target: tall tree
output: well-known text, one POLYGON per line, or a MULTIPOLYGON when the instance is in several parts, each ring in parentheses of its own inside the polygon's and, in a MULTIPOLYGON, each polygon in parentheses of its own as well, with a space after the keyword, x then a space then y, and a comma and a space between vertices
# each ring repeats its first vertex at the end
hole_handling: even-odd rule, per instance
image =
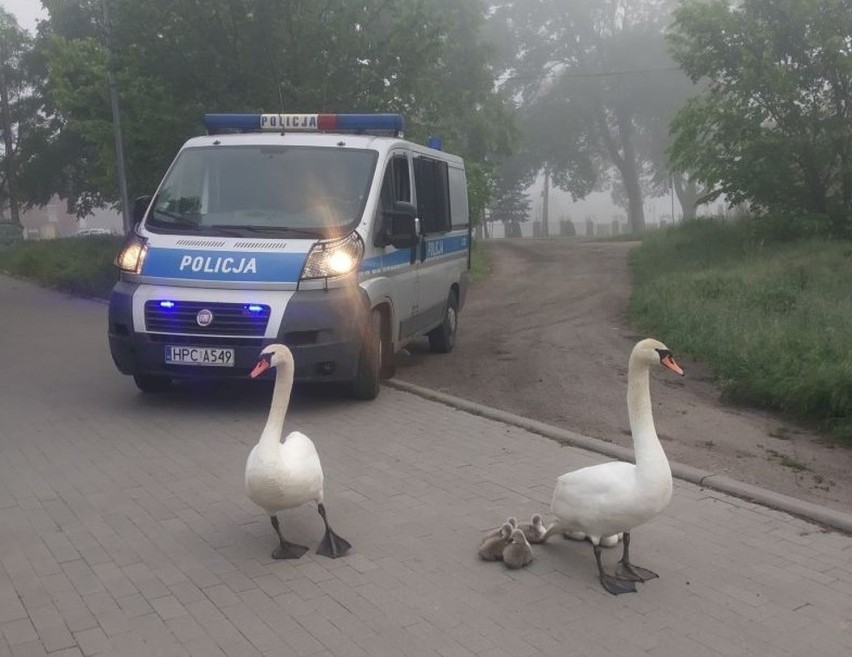
POLYGON ((28 32, 20 27, 13 15, 0 8, 0 131, 2 131, 2 165, 0 171, 2 178, 2 196, 3 204, 8 206, 12 224, 20 225, 19 206, 22 200, 19 190, 19 172, 18 154, 20 139, 26 134, 28 124, 32 122, 31 113, 33 109, 30 70, 27 60, 32 48, 32 40, 28 32))
POLYGON ((665 168, 666 116, 672 116, 682 102, 685 79, 666 53, 664 34, 673 2, 669 0, 521 0, 498 3, 492 19, 505 30, 504 42, 514 46, 508 50, 506 84, 518 93, 529 133, 538 133, 531 140, 541 158, 541 166, 553 172, 556 184, 579 198, 605 183, 609 170, 615 169, 627 200, 630 227, 635 231, 644 228, 643 185, 658 193, 667 176, 659 173, 665 168))
POLYGON ((531 203, 528 196, 520 185, 516 184, 509 187, 498 188, 494 201, 490 209, 490 217, 492 221, 500 221, 504 223, 507 237, 521 237, 519 224, 527 221, 530 217, 530 209, 531 203))
POLYGON ((847 0, 743 0, 734 4, 719 1, 685 5, 678 10, 670 38, 673 54, 694 81, 709 80, 709 90, 689 103, 679 114, 673 126, 676 136, 672 151, 674 162, 710 188, 704 198, 711 200, 723 195, 730 204, 747 203, 754 209, 788 214, 807 213, 824 218, 831 232, 839 236, 852 236, 852 27, 852 4, 847 0))
MULTIPOLYGON (((418 140, 439 133, 447 146, 483 166, 472 178, 483 183, 469 195, 481 207, 488 192, 488 162, 511 147, 511 120, 503 99, 494 91, 487 50, 478 33, 485 13, 480 0, 204 0, 110 0, 113 36, 118 45, 116 74, 121 91, 130 195, 151 191, 184 138, 203 131, 199 120, 204 112, 311 112, 396 111, 406 116, 409 136, 418 140)), ((75 193, 77 211, 85 212, 90 204, 117 199, 105 71, 106 61, 98 0, 47 0, 51 20, 41 45, 50 69, 50 89, 64 123, 61 129, 85 144, 86 158, 69 164, 77 182, 75 193)))

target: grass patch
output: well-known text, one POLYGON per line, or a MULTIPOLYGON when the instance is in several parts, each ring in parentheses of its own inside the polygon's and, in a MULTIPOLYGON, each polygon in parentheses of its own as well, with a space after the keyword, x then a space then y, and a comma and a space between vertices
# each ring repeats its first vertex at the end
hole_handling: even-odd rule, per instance
POLYGON ((111 290, 119 275, 112 262, 123 241, 123 237, 104 235, 50 240, 24 241, 0 252, 0 270, 30 280, 41 285, 55 288, 78 295, 102 298, 108 298, 111 290))
POLYGON ((852 296, 848 283, 852 278, 852 243, 809 237, 788 242, 773 235, 763 223, 744 221, 732 224, 715 221, 696 221, 645 236, 644 243, 630 254, 636 283, 631 301, 631 316, 638 325, 660 337, 673 349, 690 354, 710 364, 726 399, 779 411, 832 432, 838 438, 852 445, 852 296))
MULTIPOLYGON (((123 242, 123 237, 109 236, 92 236, 83 238, 72 238, 19 242, 0 252, 0 271, 31 280, 39 284, 86 296, 108 298, 118 275, 112 263, 123 242)), ((486 247, 482 240, 473 240, 471 260, 471 280, 476 281, 484 279, 490 272, 490 264, 486 247)))
POLYGON ((483 240, 477 239, 473 239, 472 243, 471 262, 471 281, 477 281, 482 280, 489 274, 491 269, 487 251, 483 240))

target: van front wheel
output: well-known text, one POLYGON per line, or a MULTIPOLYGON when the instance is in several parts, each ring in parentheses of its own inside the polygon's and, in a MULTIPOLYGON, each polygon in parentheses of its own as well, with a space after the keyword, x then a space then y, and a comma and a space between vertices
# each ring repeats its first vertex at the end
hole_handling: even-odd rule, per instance
POLYGON ((455 290, 451 290, 448 297, 443 320, 441 325, 431 331, 427 335, 429 340, 431 352, 439 353, 449 353, 453 349, 455 344, 458 321, 458 300, 455 290))
POLYGON ((356 375, 352 383, 352 393, 355 398, 363 400, 374 400, 380 392, 383 354, 382 324, 380 311, 376 310, 371 313, 370 319, 364 333, 356 375))

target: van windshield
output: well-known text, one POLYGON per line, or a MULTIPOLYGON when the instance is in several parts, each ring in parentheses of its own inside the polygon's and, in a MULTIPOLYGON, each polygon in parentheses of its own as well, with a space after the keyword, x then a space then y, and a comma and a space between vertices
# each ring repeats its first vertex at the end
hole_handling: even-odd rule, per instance
POLYGON ((351 230, 363 212, 377 157, 375 151, 351 149, 292 146, 220 146, 189 148, 181 152, 163 183, 149 213, 146 226, 156 232, 190 232, 205 234, 258 234, 273 237, 293 233, 321 237, 333 236, 351 230))

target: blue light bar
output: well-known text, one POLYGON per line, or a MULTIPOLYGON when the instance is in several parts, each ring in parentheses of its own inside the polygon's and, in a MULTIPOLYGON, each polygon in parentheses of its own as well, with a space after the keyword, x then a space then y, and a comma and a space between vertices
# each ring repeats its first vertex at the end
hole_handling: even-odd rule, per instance
POLYGON ((401 135, 404 129, 404 118, 398 114, 205 114, 203 121, 205 126, 210 134, 225 132, 258 132, 263 131, 286 132, 296 131, 301 132, 391 133, 401 135))
POLYGON ((233 131, 260 131, 260 114, 205 114, 203 120, 204 125, 210 132, 233 131))
POLYGON ((248 305, 244 308, 250 312, 256 313, 263 312, 264 308, 263 306, 254 304, 250 304, 252 305, 248 305))
POLYGON ((438 150, 442 150, 443 146, 443 141, 440 137, 434 136, 430 136, 427 141, 427 146, 434 149, 438 150))
POLYGON ((164 300, 159 303, 160 307, 168 309, 171 309, 175 307, 175 303, 172 301, 164 300))

